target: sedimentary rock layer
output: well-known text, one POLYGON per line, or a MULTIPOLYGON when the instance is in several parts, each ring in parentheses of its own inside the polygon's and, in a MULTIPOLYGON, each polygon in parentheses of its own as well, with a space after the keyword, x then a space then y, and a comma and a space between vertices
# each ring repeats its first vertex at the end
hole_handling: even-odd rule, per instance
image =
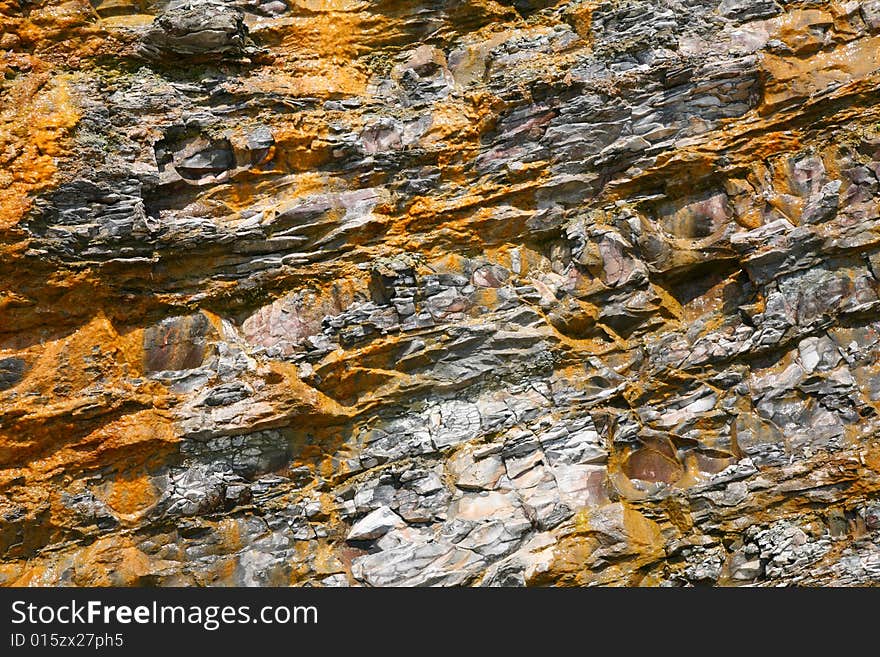
POLYGON ((866 585, 880 579, 880 3, 753 0, 436 0, 0 0, 0 585, 78 585, 866 585))

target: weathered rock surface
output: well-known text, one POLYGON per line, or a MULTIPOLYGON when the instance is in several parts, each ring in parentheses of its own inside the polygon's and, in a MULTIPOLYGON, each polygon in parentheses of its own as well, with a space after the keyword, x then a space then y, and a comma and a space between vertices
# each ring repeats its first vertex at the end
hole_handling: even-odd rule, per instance
POLYGON ((694 0, 456 1, 162 0, 0 0, 0 556, 0 585, 91 585, 538 586, 871 585, 880 579, 880 12, 877 2, 694 0))

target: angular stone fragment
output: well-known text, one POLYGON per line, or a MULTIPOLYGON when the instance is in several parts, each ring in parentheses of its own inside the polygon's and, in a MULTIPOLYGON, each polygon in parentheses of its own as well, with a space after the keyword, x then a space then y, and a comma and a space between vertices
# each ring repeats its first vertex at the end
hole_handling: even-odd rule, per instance
POLYGON ((155 19, 142 41, 142 51, 152 58, 172 61, 174 57, 196 57, 215 59, 240 56, 248 43, 248 30, 244 23, 242 12, 238 9, 213 0, 195 0, 173 4, 155 19))
POLYGON ((406 523, 388 507, 384 506, 377 509, 366 516, 353 525, 347 536, 346 540, 351 541, 373 540, 379 538, 395 528, 403 527, 406 523))
POLYGON ((772 0, 722 0, 717 11, 727 18, 734 18, 740 21, 763 18, 776 15, 782 11, 780 5, 776 2, 772 0))
POLYGON ((206 353, 207 337, 211 331, 210 323, 204 314, 198 313, 193 315, 168 318, 158 324, 147 329, 144 333, 144 367, 147 372, 190 369, 198 367, 202 362, 206 353))
POLYGON ((26 370, 26 364, 22 359, 13 357, 0 359, 0 390, 5 390, 13 387, 21 381, 26 370))
POLYGON ((490 455, 484 458, 477 459, 475 454, 469 450, 464 450, 449 461, 448 468, 458 487, 467 490, 490 490, 494 488, 505 471, 504 465, 500 457, 494 455, 490 455))

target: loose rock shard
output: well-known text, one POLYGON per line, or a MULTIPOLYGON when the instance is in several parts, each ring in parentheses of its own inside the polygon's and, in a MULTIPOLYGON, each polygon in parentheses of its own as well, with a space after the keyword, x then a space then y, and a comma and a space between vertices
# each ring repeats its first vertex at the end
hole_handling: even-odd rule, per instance
POLYGON ((372 512, 357 522, 352 528, 347 537, 347 541, 356 541, 376 539, 382 537, 394 528, 405 527, 406 523, 400 517, 387 507, 383 506, 372 512))
POLYGON ((18 384, 21 380, 24 374, 26 367, 25 363, 22 359, 13 357, 0 360, 0 390, 11 388, 18 384))
POLYGON ((211 58, 234 57, 242 54, 248 42, 248 30, 244 22, 244 15, 240 9, 214 0, 187 0, 183 2, 172 2, 153 22, 142 41, 142 51, 152 58, 173 61, 173 57, 190 57, 211 58))

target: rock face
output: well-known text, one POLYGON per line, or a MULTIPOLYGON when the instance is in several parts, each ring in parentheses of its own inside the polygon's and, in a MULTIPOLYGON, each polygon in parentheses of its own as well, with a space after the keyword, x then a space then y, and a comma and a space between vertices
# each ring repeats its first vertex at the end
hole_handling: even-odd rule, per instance
POLYGON ((693 0, 466 1, 156 0, 0 0, 0 578, 3 585, 139 585, 514 586, 867 585, 880 577, 880 2, 693 0))

